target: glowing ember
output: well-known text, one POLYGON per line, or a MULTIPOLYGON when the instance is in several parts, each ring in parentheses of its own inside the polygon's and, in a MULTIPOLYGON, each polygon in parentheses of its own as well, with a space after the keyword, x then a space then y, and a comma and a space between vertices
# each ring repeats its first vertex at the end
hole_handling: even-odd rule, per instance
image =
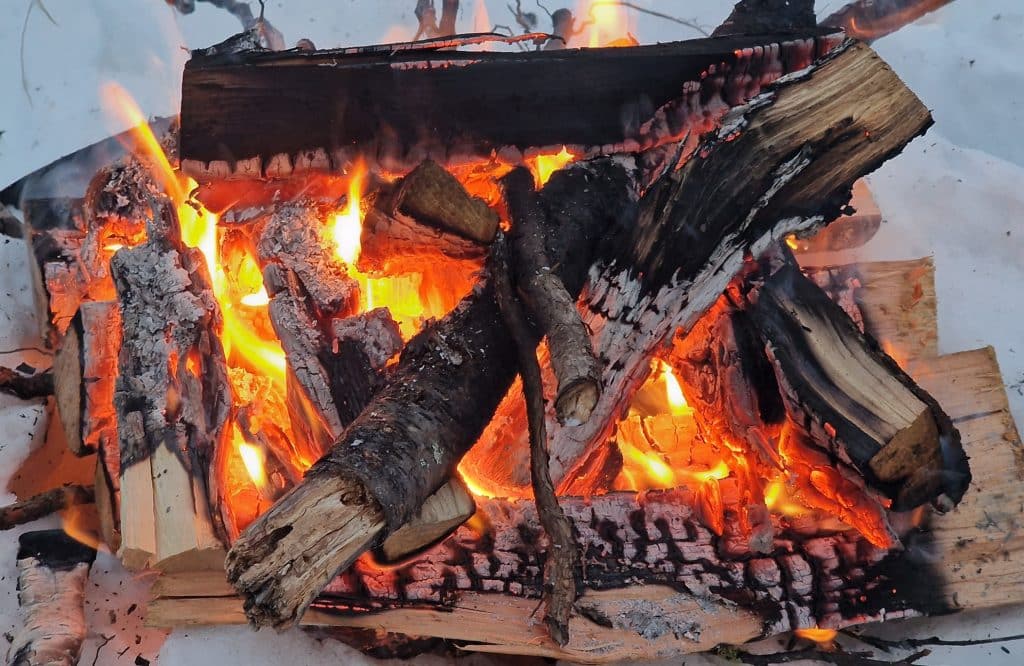
POLYGON ((837 635, 837 631, 830 629, 814 628, 796 630, 795 633, 798 637, 810 640, 820 644, 827 644, 833 642, 837 635))
POLYGON ((534 176, 538 189, 547 183, 553 173, 563 168, 575 160, 576 156, 564 147, 557 154, 542 154, 527 160, 527 164, 534 176))

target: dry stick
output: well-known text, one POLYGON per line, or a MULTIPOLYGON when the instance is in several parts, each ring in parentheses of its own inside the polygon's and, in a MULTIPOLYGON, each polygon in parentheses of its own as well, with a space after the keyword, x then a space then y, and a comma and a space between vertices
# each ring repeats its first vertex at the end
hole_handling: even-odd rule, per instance
POLYGON ((577 309, 575 299, 571 297, 561 279, 552 270, 552 265, 545 247, 545 218, 533 186, 533 176, 524 168, 520 167, 507 174, 501 181, 512 224, 509 240, 514 258, 516 283, 520 294, 548 341, 552 368, 557 379, 556 413, 560 423, 574 425, 587 422, 600 395, 601 367, 594 353, 590 338, 577 309))
POLYGON ((887 2, 877 2, 873 0, 857 0, 838 10, 821 22, 822 26, 843 28, 849 36, 870 43, 879 38, 896 31, 929 13, 949 4, 953 0, 891 0, 887 2))
POLYGON ((24 375, 7 367, 0 367, 0 392, 8 393, 24 400, 48 396, 54 393, 53 375, 48 372, 32 375, 24 375))
POLYGON ((891 649, 909 649, 927 646, 939 646, 966 647, 1024 640, 1024 634, 1017 634, 1004 636, 975 639, 948 640, 936 637, 920 638, 908 638, 897 640, 890 640, 863 634, 858 634, 845 630, 840 632, 844 635, 887 652, 891 649))
POLYGON ((36 520, 74 505, 90 504, 95 501, 94 487, 75 484, 49 490, 31 497, 23 501, 0 508, 0 530, 9 530, 16 526, 36 520))
POLYGON ((579 582, 576 577, 579 559, 571 524, 558 503, 549 469, 543 388, 540 368, 535 353, 534 336, 529 328, 522 308, 515 295, 510 274, 504 238, 500 237, 493 247, 492 272, 499 309, 515 346, 527 409, 531 456, 531 477, 539 519, 550 539, 550 547, 545 568, 545 593, 547 604, 546 620, 552 638, 560 645, 565 646, 569 639, 568 621, 576 599, 579 582))

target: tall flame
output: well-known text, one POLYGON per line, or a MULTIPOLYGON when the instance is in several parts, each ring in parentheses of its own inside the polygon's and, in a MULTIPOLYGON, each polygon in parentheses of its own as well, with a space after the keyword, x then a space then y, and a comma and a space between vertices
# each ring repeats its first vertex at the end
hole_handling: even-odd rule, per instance
POLYGON ((248 442, 237 424, 233 422, 231 426, 231 434, 232 444, 237 450, 251 479, 259 492, 265 497, 270 497, 270 486, 266 470, 266 453, 262 447, 248 442))
POLYGON ((527 160, 527 164, 534 176, 538 189, 546 184, 554 172, 563 168, 575 160, 576 156, 572 153, 563 145, 560 151, 554 154, 541 154, 527 160))
POLYGON ((670 412, 672 415, 681 416, 692 414, 693 410, 688 404, 683 393, 682 388, 670 365, 662 360, 661 365, 661 376, 665 384, 666 390, 666 398, 669 404, 670 412))
POLYGON ((586 37, 588 46, 592 48, 599 47, 624 45, 633 41, 629 33, 629 15, 625 7, 617 2, 606 0, 583 0, 580 5, 580 11, 576 14, 582 18, 587 29, 586 37))
POLYGON ((346 206, 344 210, 334 215, 332 226, 333 238, 337 255, 349 268, 350 274, 354 271, 361 251, 362 215, 361 204, 366 168, 364 163, 358 162, 355 167, 351 176, 346 206))

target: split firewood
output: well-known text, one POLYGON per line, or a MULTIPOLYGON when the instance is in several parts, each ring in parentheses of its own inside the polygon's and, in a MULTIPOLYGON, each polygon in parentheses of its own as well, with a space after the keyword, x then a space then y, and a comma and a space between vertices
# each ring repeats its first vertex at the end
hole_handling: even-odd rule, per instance
POLYGON ((486 244, 492 241, 498 228, 499 217, 482 199, 470 196, 456 178, 432 160, 426 159, 403 179, 397 187, 391 206, 423 223, 455 233, 467 239, 486 244))
MULTIPOLYGON (((521 163, 524 150, 567 147, 575 155, 592 157, 661 147, 674 156, 679 141, 713 130, 722 113, 756 95, 779 76, 802 69, 841 40, 839 33, 814 29, 802 35, 745 36, 618 49, 586 49, 567 59, 556 51, 514 53, 382 49, 371 53, 338 51, 268 53, 264 51, 218 55, 194 54, 184 72, 181 112, 181 170, 202 182, 230 175, 247 178, 274 175, 284 176, 307 169, 340 171, 361 157, 374 156, 383 167, 403 173, 418 166, 426 154, 441 164, 463 163, 467 159, 491 160, 494 153, 505 162, 521 163), (328 123, 308 115, 306 108, 343 108, 342 116, 328 123), (350 104, 355 89, 369 91, 378 104, 350 104), (247 117, 258 108, 262 131, 254 133, 247 117), (510 108, 515 110, 516 123, 509 123, 510 108), (508 80, 524 82, 511 90, 508 80), (225 153, 239 158, 229 165, 225 153)), ((645 155, 651 181, 668 158, 645 155)))
POLYGON ((971 476, 958 432, 934 399, 922 389, 815 284, 805 277, 787 251, 780 249, 777 259, 767 261, 766 274, 746 298, 745 308, 766 346, 784 401, 794 424, 831 459, 857 468, 870 485, 891 498, 893 510, 904 511, 934 500, 941 509, 958 503, 968 487, 971 476))
MULTIPOLYGON (((545 600, 547 609, 545 617, 552 639, 563 647, 569 640, 568 624, 579 589, 578 571, 580 555, 576 547, 572 526, 559 505, 549 470, 543 387, 540 368, 535 353, 535 335, 530 329, 524 312, 516 297, 504 240, 499 237, 492 254, 491 277, 494 282, 496 297, 502 317, 517 352, 519 369, 526 404, 531 454, 531 478, 538 515, 550 542, 544 575, 545 600)), ((533 233, 543 233, 538 211, 524 211, 529 215, 535 215, 533 233)), ((531 192, 530 175, 523 170, 520 175, 527 180, 526 189, 531 192)), ((513 190, 515 181, 506 181, 506 195, 513 190)), ((569 306, 575 314, 573 302, 569 300, 569 306)))
POLYGON ((587 421, 600 394, 601 367, 594 353, 589 336, 576 307, 576 299, 569 294, 560 278, 553 272, 546 245, 546 226, 544 216, 533 188, 533 176, 524 168, 520 167, 507 174, 501 181, 512 225, 509 240, 514 261, 517 288, 547 339, 551 366, 558 381, 558 391, 555 401, 556 413, 561 424, 576 425, 587 421))
POLYGON ((94 502, 94 491, 92 487, 74 484, 65 486, 41 493, 19 502, 0 508, 0 530, 7 530, 19 525, 37 520, 41 518, 74 505, 89 504, 94 502))
MULTIPOLYGON (((788 233, 811 230, 834 216, 849 197, 851 184, 926 128, 931 121, 926 109, 867 47, 848 44, 799 76, 787 79, 767 93, 727 114, 718 133, 647 190, 639 204, 630 201, 631 174, 606 162, 584 163, 555 174, 542 192, 542 204, 556 233, 551 259, 571 296, 578 293, 589 273, 593 285, 587 303, 602 319, 593 321, 603 356, 618 361, 607 364, 599 410, 584 426, 563 429, 552 450, 552 471, 561 479, 600 442, 644 376, 653 350, 680 326, 690 327, 742 267, 744 254, 758 255, 788 233), (607 239, 605 254, 598 254, 597 242, 612 229, 623 230, 607 239), (634 224, 625 210, 630 205, 638 216, 634 224)), ((478 436, 511 383, 517 360, 506 343, 491 286, 483 285, 447 317, 414 337, 396 368, 392 380, 297 487, 245 531, 228 554, 228 578, 246 598, 247 614, 254 623, 284 626, 295 621, 334 572, 346 567, 377 538, 378 531, 393 532, 408 520, 424 499, 443 484, 460 458, 478 436)))
POLYGON ((73 666, 78 663, 82 645, 87 631, 84 606, 85 586, 97 551, 74 540, 61 530, 26 532, 19 537, 19 547, 17 555, 19 602, 25 621, 24 627, 13 636, 8 655, 9 663, 15 666, 73 666))
POLYGON ((83 302, 65 332, 53 361, 56 404, 69 449, 78 456, 93 453, 111 443, 116 451, 117 419, 113 404, 114 388, 121 337, 120 309, 116 301, 83 302))
POLYGON ((122 336, 114 398, 120 453, 121 560, 130 568, 202 568, 219 565, 223 556, 218 514, 209 505, 220 498, 207 498, 207 473, 231 406, 224 356, 217 333, 219 314, 202 252, 182 245, 176 213, 166 200, 155 199, 145 244, 117 251, 110 264, 121 308, 122 336))
POLYGON ((476 504, 472 495, 458 476, 453 478, 427 499, 420 511, 412 520, 385 539, 378 551, 378 559, 387 563, 396 562, 442 539, 471 517, 476 512, 476 504))

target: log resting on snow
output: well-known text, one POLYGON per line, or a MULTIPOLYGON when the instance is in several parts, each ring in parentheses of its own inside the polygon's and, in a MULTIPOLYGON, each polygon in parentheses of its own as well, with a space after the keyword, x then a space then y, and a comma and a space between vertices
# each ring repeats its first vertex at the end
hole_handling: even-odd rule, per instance
POLYGON ((120 452, 120 505, 122 540, 119 554, 128 568, 205 568, 223 557, 222 527, 210 504, 219 503, 214 476, 207 477, 231 403, 223 351, 217 334, 219 312, 202 252, 182 245, 176 213, 167 199, 153 199, 152 217, 147 224, 149 240, 141 245, 117 251, 110 266, 121 308, 122 338, 114 396, 120 452))
MULTIPOLYGON (((564 482, 573 466, 604 441, 620 409, 646 374, 652 352, 678 327, 690 327, 741 269, 745 253, 759 254, 789 233, 810 230, 833 218, 848 200, 853 182, 894 154, 931 124, 926 108, 869 48, 849 43, 815 66, 776 84, 755 99, 727 114, 719 131, 645 192, 633 224, 623 209, 629 202, 626 173, 602 162, 581 164, 554 175, 540 196, 553 232, 548 252, 570 294, 578 294, 589 271, 592 283, 587 304, 601 320, 595 320, 599 352, 608 359, 599 411, 583 426, 562 429, 562 448, 553 448, 553 469, 564 482), (601 261, 594 267, 597 249, 591 239, 608 235, 620 225, 601 261), (568 430, 580 431, 585 437, 564 437, 568 430)), ((516 364, 505 338, 490 286, 484 284, 444 320, 428 327, 409 343, 390 384, 346 431, 333 450, 308 472, 306 479, 244 533, 228 555, 228 578, 245 597, 247 614, 254 623, 284 626, 295 621, 334 572, 344 569, 383 532, 397 530, 428 495, 441 486, 480 433, 511 383, 516 364), (310 519, 320 506, 331 511, 331 519, 310 519)))
POLYGON ((26 624, 12 637, 8 655, 8 663, 14 666, 72 666, 78 662, 87 630, 84 605, 86 585, 90 569, 96 555, 96 550, 77 542, 61 530, 26 532, 20 537, 17 557, 19 602, 26 624))
POLYGON ((690 131, 694 137, 713 129, 720 113, 756 95, 778 77, 806 66, 833 47, 841 37, 836 31, 812 29, 802 33, 700 40, 631 48, 546 50, 521 53, 433 51, 358 53, 331 51, 273 53, 261 51, 212 56, 194 53, 185 70, 182 96, 181 153, 183 170, 201 181, 224 177, 283 177, 306 170, 344 170, 361 157, 395 172, 410 171, 427 156, 444 166, 470 159, 490 160, 495 153, 501 161, 518 164, 538 152, 557 152, 565 145, 574 155, 590 157, 643 150, 655 165, 662 160, 652 148, 665 145, 669 151, 690 131), (259 109, 259 131, 253 131, 252 110, 259 109))

